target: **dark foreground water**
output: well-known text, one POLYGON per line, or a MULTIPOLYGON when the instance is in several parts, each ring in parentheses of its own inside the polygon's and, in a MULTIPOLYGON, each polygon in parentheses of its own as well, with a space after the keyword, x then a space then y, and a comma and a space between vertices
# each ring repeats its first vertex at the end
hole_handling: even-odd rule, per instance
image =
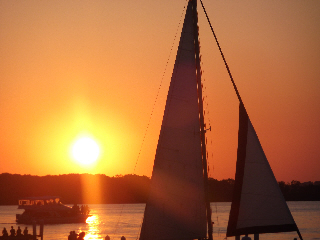
MULTIPOLYGON (((98 239, 103 239, 106 235, 110 236, 112 240, 116 239, 119 240, 121 236, 125 236, 129 240, 138 239, 145 204, 95 204, 90 206, 92 217, 88 218, 86 224, 67 224, 45 225, 44 230, 44 240, 66 240, 70 231, 75 231, 78 233, 82 231, 86 232, 85 240, 98 239)), ((289 207, 304 239, 305 240, 320 240, 320 202, 288 202, 289 207)), ((213 213, 212 220, 214 223, 214 239, 226 239, 225 235, 231 203, 211 203, 213 213)), ((22 213, 23 210, 17 209, 17 206, 0 206, 0 226, 1 232, 4 226, 9 230, 12 225, 16 230, 18 226, 15 222, 15 213, 22 213)), ((296 237, 298 237, 296 233, 290 233, 266 234, 260 234, 260 240, 275 239, 283 240, 286 239, 292 240, 296 237)), ((28 226, 30 234, 32 230, 32 226, 28 226)), ((26 225, 19 225, 23 230, 26 225)), ((235 239, 233 237, 227 239, 235 239)))

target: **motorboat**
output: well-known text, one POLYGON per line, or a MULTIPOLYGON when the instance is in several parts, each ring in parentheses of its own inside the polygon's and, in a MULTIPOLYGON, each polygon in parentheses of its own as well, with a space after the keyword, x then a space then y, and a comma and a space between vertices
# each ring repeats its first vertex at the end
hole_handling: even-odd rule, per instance
POLYGON ((38 224, 42 223, 47 224, 52 224, 75 223, 85 223, 87 218, 89 217, 89 209, 87 205, 83 205, 80 207, 76 204, 72 207, 61 204, 60 197, 54 196, 44 196, 40 197, 29 197, 21 199, 19 201, 18 209, 24 209, 25 211, 21 214, 16 214, 16 222, 20 224, 32 224, 36 223, 38 224))

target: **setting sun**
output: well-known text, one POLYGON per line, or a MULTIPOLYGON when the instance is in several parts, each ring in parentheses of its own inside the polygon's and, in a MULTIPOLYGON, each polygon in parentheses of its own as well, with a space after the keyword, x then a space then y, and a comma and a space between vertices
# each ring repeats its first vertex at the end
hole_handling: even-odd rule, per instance
POLYGON ((99 146, 96 141, 89 137, 83 137, 76 140, 72 147, 72 155, 74 159, 78 162, 82 164, 87 165, 94 163, 98 158, 100 153, 100 149, 99 146))

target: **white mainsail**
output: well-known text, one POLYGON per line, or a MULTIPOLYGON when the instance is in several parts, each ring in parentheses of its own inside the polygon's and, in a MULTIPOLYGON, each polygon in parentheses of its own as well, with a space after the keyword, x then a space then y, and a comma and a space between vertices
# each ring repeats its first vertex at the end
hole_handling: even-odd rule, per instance
POLYGON ((192 1, 189 1, 180 40, 174 68, 169 89, 155 159, 151 181, 151 185, 140 235, 140 240, 181 239, 198 239, 206 237, 206 214, 203 171, 201 146, 197 82, 195 55, 195 38, 194 33, 193 10, 192 1))
POLYGON ((239 116, 239 127, 238 150, 235 184, 232 204, 230 214, 227 232, 227 236, 233 236, 257 233, 270 233, 292 231, 297 231, 301 239, 301 236, 276 180, 262 148, 253 126, 242 103, 240 103, 239 116))

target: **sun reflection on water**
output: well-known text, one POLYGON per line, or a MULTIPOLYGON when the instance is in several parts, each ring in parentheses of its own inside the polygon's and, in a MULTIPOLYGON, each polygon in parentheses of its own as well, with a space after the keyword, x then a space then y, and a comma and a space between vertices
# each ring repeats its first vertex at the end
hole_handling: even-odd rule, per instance
POLYGON ((85 229, 86 234, 84 238, 86 240, 90 240, 95 239, 95 240, 99 239, 103 239, 103 238, 100 234, 100 230, 99 226, 101 223, 101 221, 97 215, 93 215, 89 217, 88 217, 86 221, 86 222, 88 225, 86 231, 85 229))
MULTIPOLYGON (((103 205, 97 204, 99 205, 89 205, 90 211, 91 216, 87 218, 86 223, 76 225, 76 232, 78 235, 82 232, 85 232, 84 240, 105 240, 107 235, 112 240, 120 240, 123 235, 127 240, 135 240, 138 238, 142 222, 141 220, 143 215, 144 205, 139 205, 138 210, 132 210, 135 205, 127 204, 117 204, 103 205)), ((68 230, 75 230, 69 227, 68 230)))

